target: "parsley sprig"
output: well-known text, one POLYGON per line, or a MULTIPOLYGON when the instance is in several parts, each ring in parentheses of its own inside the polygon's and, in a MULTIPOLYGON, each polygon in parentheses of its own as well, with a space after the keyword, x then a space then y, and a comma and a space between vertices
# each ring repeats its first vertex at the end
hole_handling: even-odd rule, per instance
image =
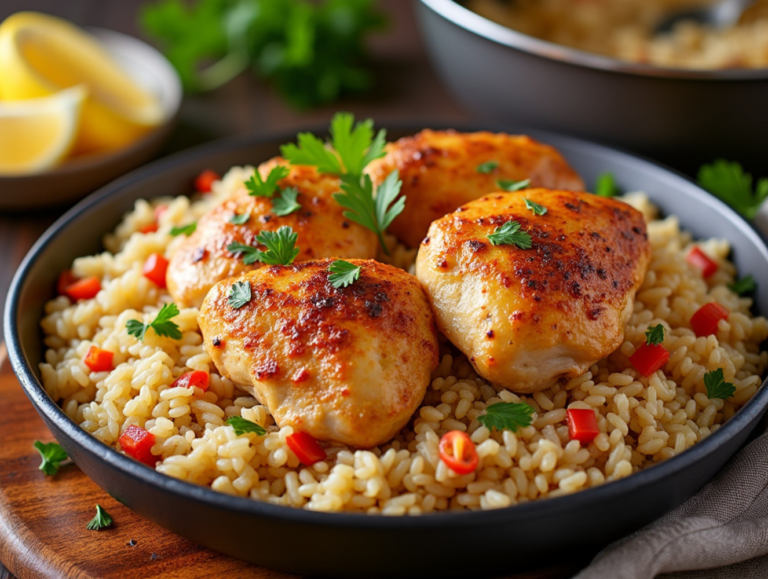
POLYGON ((528 209, 534 213, 534 215, 541 216, 545 215, 548 211, 547 208, 528 199, 529 198, 524 198, 525 205, 527 209, 528 209))
POLYGON ((101 530, 110 527, 113 523, 113 519, 98 503, 96 506, 96 514, 92 520, 87 524, 86 529, 89 530, 101 530))
POLYGON ((273 199, 273 212, 278 216, 285 216, 301 209, 301 205, 296 201, 299 193, 297 189, 293 187, 288 187, 280 190, 279 196, 273 199))
POLYGON ((618 195, 620 191, 616 182, 613 174, 609 172, 606 172, 599 175, 596 180, 595 187, 595 194, 599 196, 609 198, 618 195))
POLYGON ((286 177, 290 174, 290 169, 283 165, 273 166, 265 181, 262 177, 259 171, 255 170, 249 179, 244 183, 248 191, 250 196, 264 197, 271 198, 278 187, 278 182, 286 177))
POLYGON ((502 402, 487 406, 485 415, 478 416, 478 421, 489 429, 517 431, 518 428, 529 426, 532 422, 532 416, 535 412, 535 409, 527 403, 506 403, 502 402))
POLYGON ((249 213, 239 214, 235 213, 230 217, 228 221, 233 224, 240 225, 247 223, 250 217, 249 213))
POLYGON ((126 327, 128 333, 142 342, 149 328, 152 328, 158 336, 162 336, 169 337, 173 339, 181 339, 182 335, 178 325, 170 319, 180 314, 179 310, 175 303, 164 304, 153 320, 149 323, 144 323, 135 319, 128 320, 126 327))
POLYGON ((232 426, 237 436, 241 436, 243 434, 253 432, 260 436, 266 434, 266 430, 260 425, 254 422, 238 416, 232 416, 227 419, 227 424, 232 426))
POLYGON ((499 162, 495 160, 491 160, 481 164, 476 167, 476 172, 482 174, 488 174, 492 172, 499 166, 499 162))
POLYGON ((241 308, 251 301, 252 297, 251 287, 249 281, 240 281, 234 283, 230 288, 228 295, 228 304, 235 309, 239 309, 241 308))
POLYGON ((328 270, 331 274, 328 278, 329 281, 334 288, 338 289, 347 287, 353 283, 359 278, 361 270, 361 266, 357 266, 344 260, 335 260, 329 265, 328 270))
POLYGON ((43 460, 38 468, 48 476, 54 476, 60 467, 62 462, 67 460, 68 456, 65 450, 57 442, 47 443, 43 443, 37 440, 32 444, 43 460))
POLYGON ((728 288, 732 290, 735 293, 742 295, 756 290, 757 285, 752 275, 748 275, 730 284, 728 284, 728 288))
POLYGON ((763 203, 768 197, 768 178, 763 178, 758 181, 753 191, 753 177, 744 171, 739 164, 720 159, 711 164, 701 166, 698 175, 698 181, 701 186, 712 193, 748 219, 754 219, 763 203))
POLYGON ((170 235, 174 237, 183 234, 186 236, 192 235, 196 230, 197 222, 193 222, 189 224, 184 226, 173 227, 170 231, 170 235))
POLYGON ((229 244, 226 249, 234 254, 242 254, 244 265, 251 265, 258 261, 270 265, 290 265, 299 253, 299 248, 295 246, 298 235, 290 226, 281 226, 276 232, 270 231, 261 231, 256 238, 257 242, 266 246, 267 251, 262 251, 255 247, 235 242, 229 244))
POLYGON ((719 398, 724 400, 734 395, 736 390, 733 384, 725 381, 722 367, 715 370, 707 372, 704 376, 704 383, 707 391, 707 395, 709 399, 719 398))
POLYGON ((648 327, 645 333, 647 345, 658 345, 662 343, 664 339, 665 333, 665 327, 661 324, 656 324, 658 325, 648 327))
POLYGON ((532 239, 529 234, 521 230, 521 226, 519 222, 515 221, 509 221, 500 227, 496 227, 493 233, 488 235, 488 239, 492 245, 515 245, 522 249, 530 249, 532 246, 532 239))
POLYGON ((518 181, 507 179, 499 179, 496 181, 496 185, 503 190, 509 192, 515 192, 529 187, 532 181, 529 179, 518 181))

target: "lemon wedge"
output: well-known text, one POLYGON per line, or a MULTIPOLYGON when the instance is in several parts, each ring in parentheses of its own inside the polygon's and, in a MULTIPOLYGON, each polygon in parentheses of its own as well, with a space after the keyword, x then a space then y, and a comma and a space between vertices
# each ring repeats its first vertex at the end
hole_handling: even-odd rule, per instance
POLYGON ((86 90, 82 87, 73 87, 49 97, 19 101, 0 101, 0 175, 12 175, 33 173, 46 170, 58 164, 71 150, 76 137, 82 104, 86 96, 86 90))
POLYGON ((87 89, 87 95, 82 108, 81 125, 72 151, 76 154, 120 148, 137 139, 165 120, 159 99, 135 82, 114 60, 94 37, 62 19, 35 12, 19 12, 7 18, 0 26, 0 99, 19 100, 48 96, 67 88, 83 84, 87 89))

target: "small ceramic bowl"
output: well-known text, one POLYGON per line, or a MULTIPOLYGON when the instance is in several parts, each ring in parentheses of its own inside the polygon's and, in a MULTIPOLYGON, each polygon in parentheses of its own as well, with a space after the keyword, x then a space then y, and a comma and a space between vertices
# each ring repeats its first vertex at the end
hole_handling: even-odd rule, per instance
POLYGON ((136 82, 159 97, 165 115, 164 121, 153 130, 136 142, 124 148, 104 154, 95 154, 65 161, 62 165, 48 171, 36 174, 0 177, 0 210, 20 210, 68 203, 83 197, 97 188, 149 160, 167 140, 175 123, 182 97, 181 83, 177 73, 163 55, 146 43, 125 34, 103 29, 92 28, 88 31, 98 38, 108 51, 136 82))

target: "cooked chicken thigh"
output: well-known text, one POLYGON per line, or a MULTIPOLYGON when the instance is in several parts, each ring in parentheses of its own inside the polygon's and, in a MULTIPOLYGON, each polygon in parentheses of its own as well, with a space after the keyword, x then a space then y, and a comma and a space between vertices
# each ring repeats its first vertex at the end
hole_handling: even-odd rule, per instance
POLYGON ((417 247, 426 234, 431 222, 453 211, 460 206, 499 189, 496 181, 500 179, 515 181, 530 179, 532 187, 544 187, 556 189, 583 190, 584 184, 578 175, 553 147, 540 143, 529 137, 487 132, 467 133, 425 130, 411 137, 406 137, 387 145, 385 157, 371 163, 367 170, 377 186, 396 168, 403 182, 402 193, 407 197, 405 209, 389 227, 389 231, 409 247, 417 247))
POLYGON ((632 312, 635 293, 641 284, 651 256, 643 215, 625 203, 585 193, 532 189, 515 193, 495 193, 464 205, 455 212, 433 222, 416 258, 416 275, 423 284, 432 303, 439 329, 468 357, 478 373, 496 385, 521 393, 545 389, 561 378, 574 378, 621 345, 625 325, 632 312), (513 244, 492 245, 488 236, 512 220, 519 223, 521 231, 532 236, 529 250, 513 244), (526 208, 526 198, 548 209, 541 216, 526 208))
MULTIPOLYGON (((272 198, 250 196, 244 186, 231 197, 210 211, 198 222, 196 230, 172 255, 167 274, 167 286, 176 303, 181 307, 200 306, 209 289, 218 281, 261 267, 261 262, 246 266, 240 258, 226 249, 229 244, 235 242, 256 246, 255 238, 263 230, 275 231, 286 224, 298 234, 297 246, 300 251, 295 261, 333 257, 366 259, 376 256, 377 243, 376 234, 343 217, 343 209, 331 196, 340 190, 338 177, 320 174, 313 167, 292 165, 288 176, 278 182, 281 188, 295 187, 299 193, 296 201, 302 206, 298 211, 282 217, 273 214, 272 198), (235 214, 251 216, 245 224, 233 224, 230 220, 235 214)), ((263 164, 257 169, 265 180, 272 168, 286 162, 278 157, 263 164)))
POLYGON ((406 271, 371 260, 348 260, 362 268, 359 279, 346 288, 335 289, 328 280, 330 259, 304 262, 288 266, 268 266, 216 284, 205 299, 198 318, 206 348, 220 372, 251 393, 268 408, 279 426, 289 425, 320 440, 329 440, 365 449, 389 440, 405 425, 422 400, 438 360, 438 343, 433 315, 420 283, 406 271), (249 283, 253 298, 239 310, 228 303, 229 289, 237 282, 249 283))

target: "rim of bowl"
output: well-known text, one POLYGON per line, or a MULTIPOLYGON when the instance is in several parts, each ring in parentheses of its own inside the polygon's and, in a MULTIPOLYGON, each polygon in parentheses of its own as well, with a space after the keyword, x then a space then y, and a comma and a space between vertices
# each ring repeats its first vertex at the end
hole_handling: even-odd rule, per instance
MULTIPOLYGON (((525 519, 551 515, 583 505, 598 508, 606 498, 629 494, 635 489, 671 477, 714 452, 759 415, 768 404, 768 377, 757 392, 731 419, 710 436, 678 455, 628 477, 568 495, 486 511, 436 513, 408 518, 356 513, 327 513, 277 505, 217 492, 209 488, 173 478, 143 465, 101 442, 81 428, 49 397, 23 351, 17 315, 22 289, 36 260, 59 236, 72 219, 108 202, 111 196, 178 165, 249 146, 288 142, 295 138, 296 131, 272 133, 257 137, 244 136, 222 139, 174 154, 137 169, 101 188, 81 201, 51 225, 28 252, 13 278, 4 311, 8 355, 15 373, 32 403, 72 441, 128 477, 218 509, 243 512, 262 518, 320 527, 375 530, 394 530, 406 524, 424 530, 442 528, 448 525, 485 526, 516 518, 525 519)), ((742 217, 718 199, 701 189, 679 172, 625 151, 548 131, 532 130, 539 137, 552 136, 599 154, 637 165, 648 171, 661 172, 691 192, 698 202, 708 205, 729 220, 746 223, 742 217)), ((758 247, 768 263, 768 248, 752 227, 746 227, 743 234, 758 247)), ((391 130, 412 130, 424 124, 391 123, 391 130)), ((325 134, 327 128, 313 132, 325 134)))
POLYGON ((453 0, 420 0, 422 4, 458 27, 482 37, 513 49, 552 60, 587 68, 630 75, 680 80, 721 81, 755 81, 768 79, 768 68, 712 69, 694 69, 662 67, 631 62, 584 51, 533 37, 490 20, 472 11, 453 0))

